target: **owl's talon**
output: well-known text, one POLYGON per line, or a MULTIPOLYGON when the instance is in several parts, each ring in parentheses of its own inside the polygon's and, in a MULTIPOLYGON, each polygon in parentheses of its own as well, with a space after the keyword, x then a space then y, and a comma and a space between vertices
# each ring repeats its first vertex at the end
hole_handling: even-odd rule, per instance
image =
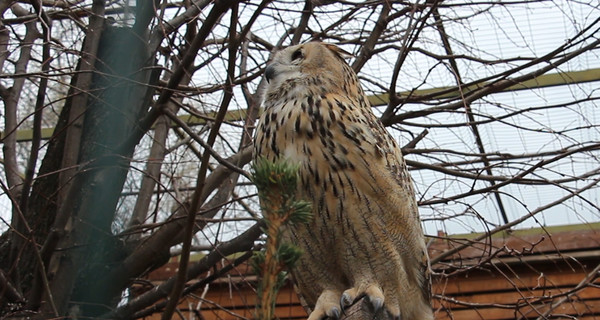
POLYGON ((344 312, 346 308, 350 307, 353 303, 353 298, 349 297, 351 296, 345 292, 341 295, 340 301, 340 305, 342 310, 342 312, 344 312))
POLYGON ((328 317, 334 319, 339 319, 340 317, 340 312, 339 308, 335 307, 334 307, 329 310, 328 317))
POLYGON ((365 291, 365 293, 371 305, 373 306, 375 313, 379 312, 383 307, 385 298, 381 289, 378 285, 369 285, 365 291))
POLYGON ((319 297, 316 304, 314 309, 309 316, 308 320, 336 319, 340 319, 340 307, 338 303, 340 300, 340 292, 335 290, 324 290, 319 297))
POLYGON ((367 295, 367 298, 373 307, 374 311, 374 314, 376 314, 380 311, 382 310, 384 302, 382 298, 378 297, 371 297, 367 295))
MULTIPOLYGON (((340 318, 340 312, 339 308, 335 307, 332 307, 331 309, 322 314, 319 320, 331 319, 335 319, 336 320, 340 318)), ((311 316, 312 318, 312 313, 311 316)))
POLYGON ((344 291, 341 296, 340 303, 343 309, 352 305, 360 297, 358 296, 362 296, 359 292, 357 288, 351 288, 344 291))
POLYGON ((394 320, 402 320, 401 314, 399 314, 395 315, 388 310, 387 311, 387 312, 389 316, 389 318, 393 319, 394 320))

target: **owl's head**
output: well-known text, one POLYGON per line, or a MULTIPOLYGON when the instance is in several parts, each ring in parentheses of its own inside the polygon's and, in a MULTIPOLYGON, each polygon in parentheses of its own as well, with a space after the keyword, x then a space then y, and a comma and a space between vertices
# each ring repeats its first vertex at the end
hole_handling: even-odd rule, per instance
POLYGON ((351 56, 351 55, 335 45, 318 42, 307 43, 288 47, 276 53, 271 63, 268 64, 265 70, 265 77, 268 83, 266 94, 287 92, 291 89, 306 89, 306 86, 312 86, 326 92, 337 90, 341 87, 343 83, 356 77, 353 72, 343 59, 351 56))

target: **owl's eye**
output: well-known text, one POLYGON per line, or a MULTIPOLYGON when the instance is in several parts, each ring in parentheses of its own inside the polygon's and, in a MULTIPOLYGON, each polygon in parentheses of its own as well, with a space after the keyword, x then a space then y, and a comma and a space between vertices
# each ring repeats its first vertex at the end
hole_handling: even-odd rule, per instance
POLYGON ((303 55, 301 50, 299 49, 293 52, 291 57, 292 61, 293 61, 303 58, 303 55))

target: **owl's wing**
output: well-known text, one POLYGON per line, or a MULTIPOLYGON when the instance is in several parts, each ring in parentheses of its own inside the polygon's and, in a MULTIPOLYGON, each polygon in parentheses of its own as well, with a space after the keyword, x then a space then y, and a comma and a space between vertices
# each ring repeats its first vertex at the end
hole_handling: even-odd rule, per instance
MULTIPOLYGON (((408 268, 407 273, 412 276, 412 280, 417 282, 425 299, 429 301, 431 294, 431 273, 425 240, 424 238, 412 181, 408 171, 400 148, 390 134, 372 112, 357 112, 354 117, 357 124, 368 129, 363 132, 364 143, 360 146, 365 149, 365 154, 355 153, 356 161, 361 161, 365 164, 364 170, 356 170, 365 175, 362 180, 369 180, 374 178, 366 175, 376 175, 375 179, 378 188, 382 190, 377 200, 380 205, 386 208, 385 223, 388 229, 398 231, 401 235, 392 239, 396 242, 396 246, 402 253, 404 263, 408 268)), ((366 98, 360 105, 359 109, 369 107, 366 98)))

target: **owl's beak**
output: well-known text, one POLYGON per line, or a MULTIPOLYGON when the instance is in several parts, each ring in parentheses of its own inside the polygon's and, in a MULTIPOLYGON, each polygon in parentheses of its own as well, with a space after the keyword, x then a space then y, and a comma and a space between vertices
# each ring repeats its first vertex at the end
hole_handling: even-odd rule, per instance
POLYGON ((276 70, 273 64, 268 64, 265 70, 265 77, 268 83, 274 78, 276 71, 276 70))

